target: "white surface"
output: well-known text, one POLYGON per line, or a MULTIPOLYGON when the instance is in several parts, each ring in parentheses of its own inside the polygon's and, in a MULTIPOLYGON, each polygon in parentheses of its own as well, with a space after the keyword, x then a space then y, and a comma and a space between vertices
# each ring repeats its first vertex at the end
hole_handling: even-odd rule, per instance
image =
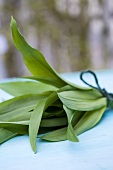
MULTIPOLYGON (((38 151, 35 155, 31 149, 29 141, 28 136, 19 136, 12 139, 6 142, 0 146, 0 170, 113 170, 113 110, 105 112, 105 113, 100 123, 94 128, 86 132, 79 136, 80 143, 74 143, 69 141, 57 142, 43 142, 39 140, 41 139, 37 139, 38 151)), ((102 85, 103 87, 107 87, 110 91, 113 87, 113 82, 112 75, 113 71, 106 71, 104 72, 98 73, 99 81, 102 85)), ((68 78, 68 74, 64 75, 69 79, 74 80, 72 79, 78 76, 71 72, 68 78)))

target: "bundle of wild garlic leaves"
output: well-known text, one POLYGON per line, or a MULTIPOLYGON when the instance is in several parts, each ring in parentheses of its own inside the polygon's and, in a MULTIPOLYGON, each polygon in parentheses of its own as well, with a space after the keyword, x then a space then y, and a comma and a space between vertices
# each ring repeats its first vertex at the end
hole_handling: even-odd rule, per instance
POLYGON ((14 137, 18 135, 28 134, 30 139, 30 143, 33 150, 36 154, 37 149, 36 138, 39 137, 44 140, 51 141, 56 141, 69 140, 75 142, 79 141, 77 136, 82 133, 90 129, 96 125, 100 120, 107 106, 107 98, 102 95, 97 89, 91 88, 84 88, 77 85, 69 82, 61 78, 57 72, 48 64, 41 52, 31 47, 25 40, 19 31, 16 22, 12 16, 11 23, 11 27, 13 40, 16 47, 22 54, 24 62, 30 71, 34 76, 24 77, 24 81, 10 82, 0 84, 0 88, 13 95, 15 97, 1 103, 0 104, 0 144, 1 144, 9 139, 14 137))

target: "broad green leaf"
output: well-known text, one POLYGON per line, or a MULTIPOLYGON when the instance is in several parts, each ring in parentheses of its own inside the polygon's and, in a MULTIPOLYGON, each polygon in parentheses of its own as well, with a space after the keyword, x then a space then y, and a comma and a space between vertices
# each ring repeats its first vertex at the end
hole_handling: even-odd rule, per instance
POLYGON ((14 96, 19 96, 27 94, 38 94, 49 91, 56 91, 58 88, 55 87, 50 85, 35 81, 26 81, 26 79, 24 83, 24 81, 16 82, 10 82, 0 83, 0 88, 14 96))
POLYGON ((31 95, 33 94, 27 95, 19 96, 8 100, 1 103, 0 104, 0 120, 3 121, 11 121, 20 120, 29 119, 29 118, 31 114, 29 111, 31 111, 36 106, 39 101, 40 100, 47 97, 49 95, 47 94, 43 93, 39 95, 35 94, 31 95))
MULTIPOLYGON (((74 89, 75 90, 62 91, 58 94, 60 95, 67 98, 74 99, 89 100, 93 100, 98 99, 103 97, 101 93, 97 90, 93 89, 87 90, 88 91, 84 90, 74 89)), ((60 91, 59 89, 58 92, 60 91)))
POLYGON ((27 134, 28 133, 28 129, 29 121, 25 121, 13 122, 4 122, 0 121, 0 128, 4 128, 14 133, 21 134, 27 134))
POLYGON ((75 126, 74 129, 77 135, 78 135, 90 129, 96 125, 101 119, 103 115, 106 108, 107 107, 102 107, 102 108, 95 110, 91 111, 87 111, 83 116, 78 122, 75 126))
POLYGON ((40 100, 36 107, 35 106, 33 113, 32 111, 32 115, 30 119, 29 128, 29 134, 31 146, 34 152, 36 153, 37 149, 36 142, 37 132, 38 134, 40 123, 41 123, 41 119, 44 112, 50 104, 54 102, 59 99, 58 98, 58 97, 56 93, 54 91, 48 98, 40 100))
POLYGON ((67 139, 73 142, 78 142, 79 141, 76 135, 72 126, 72 120, 75 113, 76 115, 75 111, 74 111, 70 109, 65 106, 63 106, 64 109, 67 115, 68 122, 67 133, 67 139))
POLYGON ((2 128, 0 128, 0 144, 1 144, 10 139, 18 135, 17 133, 9 131, 9 130, 2 128))
POLYGON ((44 110, 46 99, 43 99, 39 101, 39 102, 35 108, 32 114, 29 125, 29 133, 30 143, 32 148, 35 154, 37 150, 36 141, 36 139, 40 124, 41 120, 44 110))
POLYGON ((63 104, 67 107, 73 110, 85 111, 89 111, 101 108, 107 105, 107 99, 105 97, 93 100, 90 100, 86 98, 87 99, 82 99, 71 97, 72 94, 69 90, 68 95, 67 97, 65 94, 65 92, 58 93, 58 95, 63 104))
POLYGON ((46 134, 42 136, 39 136, 40 138, 48 141, 62 141, 67 139, 67 127, 65 127, 60 129, 59 129, 52 132, 46 134))
POLYGON ((43 80, 48 80, 46 81, 52 82, 50 84, 60 87, 66 85, 65 81, 62 80, 53 68, 49 65, 40 51, 33 48, 27 43, 22 35, 19 31, 17 27, 16 21, 15 21, 12 16, 11 23, 11 27, 13 39, 15 45, 18 50, 22 53, 24 61, 26 65, 32 74, 38 78, 36 79, 40 78, 38 79, 43 82, 43 80))

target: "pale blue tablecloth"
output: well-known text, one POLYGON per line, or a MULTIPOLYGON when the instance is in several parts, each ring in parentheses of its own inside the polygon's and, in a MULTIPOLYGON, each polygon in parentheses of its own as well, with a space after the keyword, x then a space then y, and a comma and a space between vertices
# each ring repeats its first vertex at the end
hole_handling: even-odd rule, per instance
MULTIPOLYGON (((35 155, 31 149, 29 141, 28 136, 19 136, 12 139, 6 142, 0 146, 0 170, 113 170, 113 110, 109 110, 111 111, 106 111, 100 123, 94 128, 86 132, 79 136, 80 143, 74 143, 69 141, 57 142, 43 142, 37 139, 38 151, 35 155)), ((113 92, 113 70, 103 70, 105 71, 96 72, 100 83, 102 87, 105 87, 108 91, 113 92)), ((67 73, 61 75, 71 81, 82 85, 84 84, 80 82, 78 73, 67 73)), ((7 94, 2 92, 4 91, 0 91, 1 96, 2 100, 12 96, 5 95, 7 94)), ((89 81, 92 78, 88 77, 89 81)))

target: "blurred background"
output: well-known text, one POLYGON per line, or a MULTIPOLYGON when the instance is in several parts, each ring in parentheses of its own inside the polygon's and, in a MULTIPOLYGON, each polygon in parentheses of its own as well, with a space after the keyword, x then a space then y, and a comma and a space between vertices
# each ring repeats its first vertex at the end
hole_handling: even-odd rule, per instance
POLYGON ((47 60, 59 73, 80 71, 86 69, 99 70, 104 69, 108 69, 113 68, 113 0, 48 0, 17 0, 0 0, 0 78, 21 76, 30 74, 23 62, 21 54, 16 49, 13 44, 10 27, 10 22, 11 14, 16 19, 19 28, 21 32, 24 36, 28 43, 33 47, 41 50, 47 60))

